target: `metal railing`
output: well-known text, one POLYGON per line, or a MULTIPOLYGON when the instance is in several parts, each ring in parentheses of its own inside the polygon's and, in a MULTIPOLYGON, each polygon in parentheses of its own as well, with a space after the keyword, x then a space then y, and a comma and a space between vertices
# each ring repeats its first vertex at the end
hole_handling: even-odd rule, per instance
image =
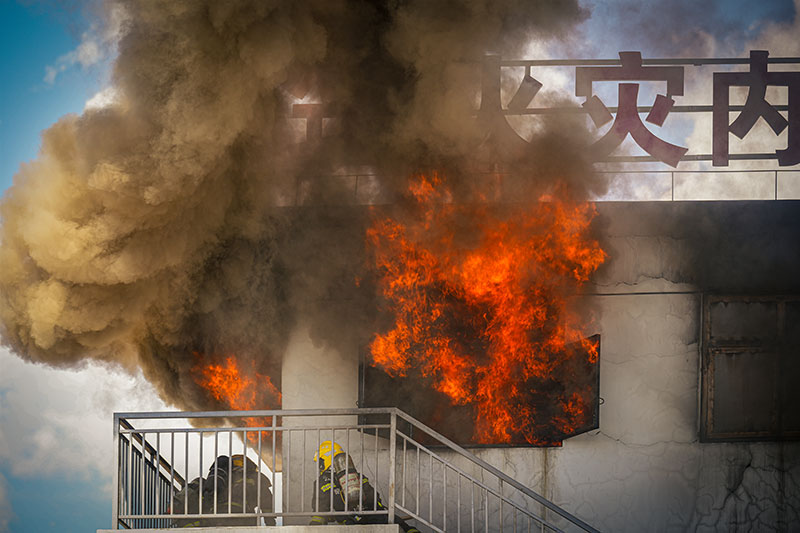
MULTIPOLYGON (((140 515, 157 515, 163 509, 163 505, 168 502, 174 490, 183 485, 183 478, 178 474, 174 474, 171 482, 160 472, 161 466, 157 451, 138 435, 133 433, 119 438, 119 457, 117 474, 122 486, 129 487, 124 500, 126 515, 130 517, 140 515)), ((120 519, 120 524, 132 529, 149 528, 161 528, 169 526, 169 520, 156 518, 120 519)), ((127 429, 133 429, 125 420, 120 420, 120 425, 127 429)))
POLYGON ((117 495, 113 503, 113 528, 169 528, 189 525, 306 524, 318 515, 324 521, 344 523, 406 523, 423 531, 450 532, 597 531, 586 523, 412 417, 395 408, 358 409, 143 413, 115 413, 114 428, 117 495), (319 492, 317 482, 323 474, 334 476, 332 468, 321 474, 312 457, 326 439, 339 443, 354 461, 346 466, 341 479, 358 479, 357 499, 346 507, 331 490, 319 492))

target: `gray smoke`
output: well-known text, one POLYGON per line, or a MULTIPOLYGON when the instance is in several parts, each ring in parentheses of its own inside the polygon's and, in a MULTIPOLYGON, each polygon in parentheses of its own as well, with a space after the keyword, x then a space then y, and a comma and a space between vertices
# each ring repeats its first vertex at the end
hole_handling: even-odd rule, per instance
MULTIPOLYGON (((43 134, 40 157, 22 168, 0 205, 0 335, 16 354, 28 360, 67 368, 90 358, 142 369, 166 400, 186 409, 216 407, 195 383, 190 369, 199 359, 212 361, 233 353, 279 385, 281 358, 288 332, 298 315, 311 317, 320 340, 335 343, 343 304, 368 315, 369 291, 356 286, 363 245, 364 211, 334 206, 342 191, 327 176, 343 163, 369 165, 382 177, 382 188, 394 191, 413 170, 446 169, 456 188, 474 162, 469 157, 482 140, 474 118, 482 55, 487 49, 512 57, 529 38, 553 38, 587 15, 575 0, 370 1, 196 0, 163 2, 109 1, 103 7, 121 27, 112 80, 119 98, 112 106, 64 117, 43 134), (337 134, 298 146, 287 120, 293 93, 335 107, 337 134), (333 207, 307 210, 277 207, 302 178, 312 202, 333 207)), ((577 161, 564 172, 571 135, 554 129, 533 142, 525 163, 540 163, 531 183, 549 182, 557 174, 576 185, 589 179, 588 166, 577 161)))

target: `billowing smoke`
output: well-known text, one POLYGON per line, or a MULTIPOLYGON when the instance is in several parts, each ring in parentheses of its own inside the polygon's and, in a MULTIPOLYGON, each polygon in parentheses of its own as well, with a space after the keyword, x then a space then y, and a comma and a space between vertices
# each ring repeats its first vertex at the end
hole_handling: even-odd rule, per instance
MULTIPOLYGON (((23 166, 0 206, 0 333, 4 342, 25 359, 57 366, 75 366, 88 358, 141 368, 167 400, 187 410, 214 406, 194 380, 190 369, 201 358, 215 359, 233 352, 279 383, 280 361, 289 330, 298 315, 311 317, 321 340, 334 343, 343 326, 332 320, 342 302, 359 298, 354 269, 363 237, 362 217, 336 205, 339 192, 325 177, 344 164, 370 165, 389 191, 416 169, 445 168, 453 182, 465 175, 470 156, 483 139, 475 120, 482 54, 492 50, 510 57, 531 38, 552 38, 586 16, 575 0, 514 0, 390 1, 178 0, 166 2, 106 2, 105 8, 121 26, 112 80, 117 93, 114 105, 64 117, 44 134, 38 159, 23 166), (335 118, 322 140, 297 144, 288 116, 295 98, 328 104, 335 118), (298 181, 304 183, 304 196, 325 207, 306 211, 278 206, 296 195, 298 181)), ((555 131, 532 144, 528 157, 538 157, 541 181, 552 177, 568 136, 555 131)))

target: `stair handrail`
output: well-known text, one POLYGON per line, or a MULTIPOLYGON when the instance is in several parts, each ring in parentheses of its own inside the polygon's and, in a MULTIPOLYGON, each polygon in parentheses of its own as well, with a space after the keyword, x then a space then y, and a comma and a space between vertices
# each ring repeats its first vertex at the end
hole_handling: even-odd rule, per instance
POLYGON ((438 440, 447 447, 485 470, 490 472, 504 482, 510 485, 573 524, 590 533, 600 533, 599 531, 580 519, 503 472, 496 467, 479 458, 464 448, 398 408, 391 408, 394 416, 398 416, 404 420, 438 440))

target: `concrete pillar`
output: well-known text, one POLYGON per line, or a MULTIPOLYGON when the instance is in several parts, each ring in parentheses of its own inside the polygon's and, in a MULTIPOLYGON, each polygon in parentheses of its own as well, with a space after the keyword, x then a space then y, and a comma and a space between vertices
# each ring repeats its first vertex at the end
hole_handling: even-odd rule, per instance
MULTIPOLYGON (((358 347, 355 339, 350 343, 352 349, 336 349, 314 342, 309 324, 299 323, 291 335, 283 361, 282 374, 283 409, 328 409, 357 407, 358 393, 358 347)), ((321 441, 332 439, 343 444, 347 439, 348 431, 333 429, 337 426, 357 424, 357 417, 316 417, 290 418, 283 421, 285 427, 296 428, 284 436, 283 447, 284 466, 283 481, 283 512, 310 512, 313 495, 313 482, 317 476, 317 468, 312 459, 321 441), (323 428, 318 430, 305 430, 301 428, 323 428)), ((283 524, 308 524, 309 517, 286 517, 283 524)), ((353 442, 357 441, 354 432, 350 432, 353 442)))

